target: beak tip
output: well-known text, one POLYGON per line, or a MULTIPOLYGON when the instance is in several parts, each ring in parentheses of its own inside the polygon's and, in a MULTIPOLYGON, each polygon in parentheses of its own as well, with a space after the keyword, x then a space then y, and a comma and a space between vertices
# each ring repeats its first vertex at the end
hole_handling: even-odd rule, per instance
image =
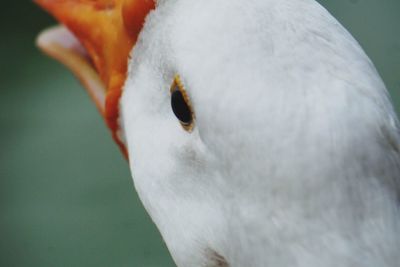
POLYGON ((65 27, 61 26, 62 25, 58 25, 46 29, 39 33, 35 41, 36 46, 43 51, 46 52, 46 51, 48 47, 57 43, 57 38, 54 37, 57 36, 61 36, 62 33, 66 31, 65 27))
POLYGON ((48 42, 48 33, 49 29, 48 29, 41 31, 37 36, 35 40, 35 44, 39 49, 43 50, 43 48, 47 46, 48 42))

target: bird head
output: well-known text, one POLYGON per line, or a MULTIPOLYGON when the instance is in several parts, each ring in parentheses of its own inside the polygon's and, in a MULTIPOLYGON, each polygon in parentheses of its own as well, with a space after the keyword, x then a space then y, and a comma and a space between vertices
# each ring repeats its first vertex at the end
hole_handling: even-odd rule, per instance
MULTIPOLYGON (((197 245, 197 239, 212 238, 213 234, 201 236, 202 231, 188 231, 196 237, 187 236, 188 244, 171 232, 171 227, 178 229, 182 227, 205 228, 212 224, 211 231, 226 231, 220 219, 226 194, 235 194, 233 185, 240 183, 243 177, 249 182, 240 190, 251 191, 257 187, 254 177, 264 171, 259 161, 261 148, 258 139, 266 128, 256 114, 261 111, 266 101, 260 71, 267 66, 261 60, 262 55, 269 52, 269 46, 263 46, 261 35, 246 32, 257 26, 257 21, 251 19, 254 13, 243 14, 240 8, 229 8, 229 0, 220 3, 208 1, 206 5, 200 1, 158 1, 157 6, 150 0, 34 0, 41 6, 55 16, 63 25, 45 31, 38 37, 38 45, 43 51, 67 65, 83 83, 112 131, 115 140, 129 158, 136 188, 149 213, 158 226, 172 251, 176 251, 183 244, 197 245), (225 13, 224 20, 219 20, 220 12, 225 13), (227 177, 231 177, 232 184, 228 183, 227 177), (257 173, 244 172, 250 169, 257 173), (185 218, 179 214, 190 214, 185 218), (176 243, 178 237, 181 241, 176 243)), ((212 255, 219 255, 225 252, 208 249, 209 244, 200 249, 212 255)), ((214 240, 205 240, 201 244, 214 243, 214 240)))
MULTIPOLYGON (((172 248, 186 242, 174 243, 177 237, 169 229, 183 227, 206 228, 213 225, 212 231, 227 231, 219 219, 224 209, 224 199, 234 197, 239 184, 243 184, 240 190, 256 193, 262 189, 257 187, 257 178, 265 172, 263 146, 272 145, 259 141, 271 133, 262 119, 275 116, 264 108, 274 111, 274 105, 280 105, 265 94, 265 80, 269 67, 262 58, 272 51, 263 32, 257 32, 259 25, 266 25, 266 20, 256 12, 258 7, 243 12, 240 1, 206 1, 165 1, 133 0, 34 0, 41 6, 55 16, 63 25, 45 31, 38 37, 38 45, 48 54, 68 66, 78 77, 89 92, 113 133, 114 138, 129 158, 136 188, 144 204, 172 248)), ((202 236, 193 230, 197 236, 188 238, 188 242, 195 247, 197 239, 212 238, 213 234, 202 236)), ((270 75, 271 86, 283 77, 270 75)), ((213 243, 212 239, 203 243, 213 243)))
MULTIPOLYGON (((45 31, 38 39, 39 46, 47 53, 63 62, 78 76, 90 93, 112 131, 114 138, 128 157, 136 188, 144 205, 161 232, 178 266, 228 266, 227 262, 235 262, 237 266, 287 266, 283 264, 269 264, 280 257, 286 263, 287 247, 293 247, 291 241, 308 240, 307 223, 303 220, 303 214, 322 214, 325 207, 330 207, 332 200, 330 191, 336 184, 336 175, 341 172, 340 165, 331 164, 332 156, 340 152, 330 142, 335 125, 348 129, 354 128, 353 122, 360 121, 356 112, 343 101, 351 90, 333 74, 365 79, 363 68, 349 68, 352 56, 375 75, 362 51, 342 28, 314 1, 160 0, 155 3, 149 0, 35 0, 44 8, 54 15, 64 26, 45 31), (340 41, 331 47, 333 37, 340 41)), ((367 98, 359 98, 357 103, 369 103, 367 98)), ((326 226, 322 219, 317 224, 322 227, 326 226)))

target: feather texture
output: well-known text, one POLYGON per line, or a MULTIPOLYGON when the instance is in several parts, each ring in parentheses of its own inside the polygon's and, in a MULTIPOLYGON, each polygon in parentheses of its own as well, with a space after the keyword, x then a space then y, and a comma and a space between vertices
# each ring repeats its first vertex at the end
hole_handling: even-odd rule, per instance
POLYGON ((149 16, 133 53, 121 103, 123 129, 128 146, 135 186, 146 208, 157 225, 179 267, 213 266, 209 251, 213 251, 231 267, 337 267, 397 267, 400 260, 400 217, 399 212, 400 180, 399 125, 384 84, 372 63, 357 42, 326 10, 313 0, 162 0, 149 16), (193 133, 184 132, 171 110, 169 89, 176 74, 180 75, 192 103, 196 119, 193 133))

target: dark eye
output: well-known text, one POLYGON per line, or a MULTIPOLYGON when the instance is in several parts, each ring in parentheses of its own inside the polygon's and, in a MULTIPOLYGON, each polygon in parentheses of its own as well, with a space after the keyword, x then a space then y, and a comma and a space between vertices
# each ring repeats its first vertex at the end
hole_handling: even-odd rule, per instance
POLYGON ((191 111, 184 98, 182 94, 179 90, 174 90, 176 91, 172 92, 171 99, 172 110, 181 123, 186 124, 190 124, 192 121, 192 116, 191 111))
POLYGON ((179 76, 176 76, 173 83, 171 87, 171 104, 172 110, 175 115, 180 122, 184 129, 188 131, 191 131, 193 127, 193 114, 190 102, 186 92, 180 79, 179 76))

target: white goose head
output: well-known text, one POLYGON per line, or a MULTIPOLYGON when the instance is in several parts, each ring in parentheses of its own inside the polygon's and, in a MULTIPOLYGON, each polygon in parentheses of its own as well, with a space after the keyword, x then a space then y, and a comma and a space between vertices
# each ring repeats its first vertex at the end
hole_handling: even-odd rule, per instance
MULTIPOLYGON (((136 188, 146 208, 160 230, 178 266, 228 266, 232 267, 291 266, 343 266, 397 266, 400 235, 398 205, 400 168, 399 143, 397 119, 387 98, 385 87, 369 60, 357 43, 328 12, 314 1, 282 0, 256 0, 252 1, 230 0, 164 0, 157 3, 155 10, 150 12, 128 62, 128 70, 119 107, 118 132, 115 137, 126 146, 136 188)), ((115 1, 129 7, 147 5, 143 14, 154 7, 147 1, 115 1)), ((53 35, 47 34, 40 44, 46 49, 53 35)), ((41 0, 43 5, 50 1, 41 0)))

